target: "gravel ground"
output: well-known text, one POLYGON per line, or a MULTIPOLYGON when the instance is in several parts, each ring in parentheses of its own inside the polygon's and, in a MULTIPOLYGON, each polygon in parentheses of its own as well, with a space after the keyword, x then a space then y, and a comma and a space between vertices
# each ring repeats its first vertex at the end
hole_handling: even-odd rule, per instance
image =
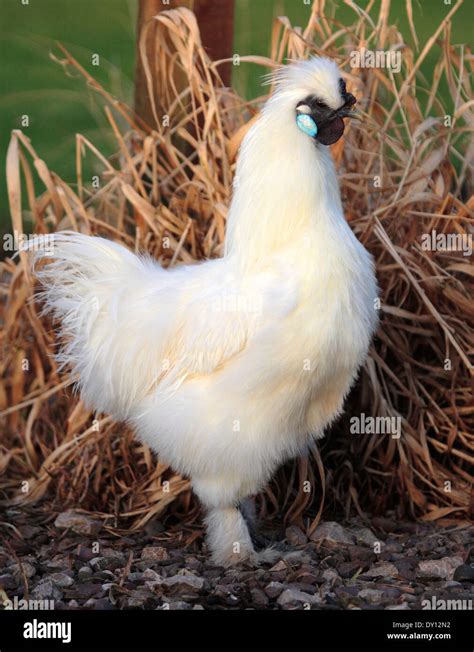
POLYGON ((31 515, 11 514, 20 536, 7 529, 9 539, 2 538, 0 548, 0 605, 8 600, 21 609, 23 599, 53 601, 56 609, 396 609, 443 608, 443 601, 453 600, 457 603, 444 603, 444 608, 474 608, 474 529, 464 526, 438 527, 432 524, 400 522, 393 518, 376 518, 364 522, 356 518, 344 523, 322 522, 309 540, 299 527, 293 526, 273 534, 282 558, 272 565, 253 568, 243 565, 228 569, 213 565, 203 551, 202 532, 186 530, 187 546, 183 530, 176 526, 170 530, 157 523, 136 534, 119 538, 110 534, 97 522, 84 515, 67 510, 47 525, 35 524, 31 515))

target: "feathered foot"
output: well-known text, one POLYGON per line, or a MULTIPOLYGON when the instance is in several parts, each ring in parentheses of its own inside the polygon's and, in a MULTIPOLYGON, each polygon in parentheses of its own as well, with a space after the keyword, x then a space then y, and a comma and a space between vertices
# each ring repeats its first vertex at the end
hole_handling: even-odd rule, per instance
POLYGON ((273 545, 260 550, 255 550, 246 520, 239 509, 235 507, 228 507, 224 508, 210 508, 206 517, 207 531, 207 540, 212 556, 213 563, 227 567, 241 563, 256 566, 263 564, 272 564, 282 556, 282 551, 273 545))
POLYGON ((207 529, 207 540, 212 556, 213 562, 219 565, 226 566, 230 566, 250 559, 255 553, 252 541, 245 521, 240 511, 235 507, 219 508, 215 507, 209 509, 206 519, 207 529))
POLYGON ((273 564, 277 561, 282 558, 282 551, 274 546, 269 546, 253 553, 246 561, 249 565, 257 567, 264 564, 273 564))

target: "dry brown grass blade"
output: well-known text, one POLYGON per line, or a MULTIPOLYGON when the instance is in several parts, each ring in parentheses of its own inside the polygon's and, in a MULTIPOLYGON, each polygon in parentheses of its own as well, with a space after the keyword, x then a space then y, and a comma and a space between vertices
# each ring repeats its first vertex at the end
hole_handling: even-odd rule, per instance
MULTIPOLYGON (((24 233, 22 215, 22 202, 21 193, 19 148, 18 139, 14 131, 7 151, 6 168, 8 195, 13 228, 18 233, 24 233)), ((25 251, 20 251, 20 258, 22 261, 24 269, 28 271, 27 255, 25 251)))

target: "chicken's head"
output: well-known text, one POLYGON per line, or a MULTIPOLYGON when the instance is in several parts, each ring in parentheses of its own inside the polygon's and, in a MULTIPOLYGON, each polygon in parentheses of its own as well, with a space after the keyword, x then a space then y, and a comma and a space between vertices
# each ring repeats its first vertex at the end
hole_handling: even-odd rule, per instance
POLYGON ((322 57, 314 57, 308 60, 288 65, 278 71, 272 77, 277 83, 275 98, 279 103, 282 99, 288 104, 292 104, 297 127, 305 134, 313 139, 317 143, 324 145, 332 145, 341 137, 344 131, 344 123, 343 118, 357 116, 352 110, 357 98, 347 91, 345 82, 336 64, 332 60, 322 57))

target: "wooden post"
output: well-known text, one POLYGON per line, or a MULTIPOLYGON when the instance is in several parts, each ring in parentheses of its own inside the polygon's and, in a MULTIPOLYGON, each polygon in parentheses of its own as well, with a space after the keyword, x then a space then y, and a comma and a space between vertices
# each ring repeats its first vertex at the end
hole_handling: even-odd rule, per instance
MULTIPOLYGON (((135 91, 135 112, 150 126, 154 127, 154 120, 144 71, 139 50, 139 40, 141 32, 145 24, 161 11, 182 7, 186 7, 194 11, 200 28, 202 43, 211 59, 215 60, 232 57, 233 32, 234 0, 170 0, 166 3, 161 0, 139 0, 138 7, 136 44, 135 91)), ((155 47, 155 28, 151 28, 148 33, 146 49, 149 60, 153 62, 155 47)), ((219 71, 225 85, 230 85, 232 68, 230 63, 221 65, 219 71)), ((159 89, 156 78, 153 84, 155 91, 159 97, 159 89)), ((155 67, 151 66, 152 74, 155 67)))
MULTIPOLYGON (((218 60, 232 57, 233 51, 234 0, 194 0, 194 11, 200 28, 202 43, 207 53, 212 60, 218 60)), ((232 63, 230 62, 219 66, 219 72, 225 86, 231 86, 232 63)))

